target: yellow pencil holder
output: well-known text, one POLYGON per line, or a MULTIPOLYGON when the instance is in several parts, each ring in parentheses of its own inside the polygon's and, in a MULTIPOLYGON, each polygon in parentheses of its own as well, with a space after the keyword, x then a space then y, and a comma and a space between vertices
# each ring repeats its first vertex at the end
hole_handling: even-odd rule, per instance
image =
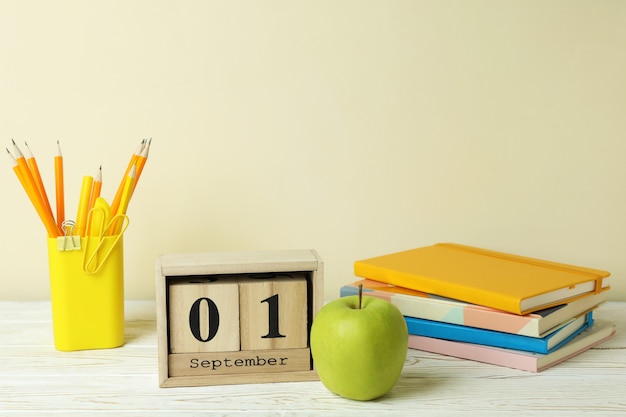
POLYGON ((113 236, 89 237, 68 236, 48 239, 48 248, 53 326, 55 348, 61 351, 113 348, 124 344, 124 292, 123 241, 122 234, 113 236))

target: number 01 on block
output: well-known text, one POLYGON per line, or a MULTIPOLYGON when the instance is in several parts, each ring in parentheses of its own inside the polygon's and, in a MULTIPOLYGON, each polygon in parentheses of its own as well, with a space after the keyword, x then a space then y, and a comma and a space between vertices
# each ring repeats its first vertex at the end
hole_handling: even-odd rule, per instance
POLYGON ((309 346, 309 334, 313 318, 323 303, 323 263, 315 251, 300 251, 242 252, 161 255, 156 264, 157 292, 157 327, 159 351, 159 381, 161 387, 266 382, 317 380, 309 346))

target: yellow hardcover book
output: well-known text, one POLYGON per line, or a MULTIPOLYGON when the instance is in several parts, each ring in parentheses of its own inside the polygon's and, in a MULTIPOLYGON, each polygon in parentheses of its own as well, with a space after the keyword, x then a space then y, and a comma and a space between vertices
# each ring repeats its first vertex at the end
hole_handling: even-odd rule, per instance
POLYGON ((440 243, 433 245, 357 261, 354 264, 354 272, 357 276, 407 288, 518 314, 526 314, 542 309, 572 301, 582 297, 610 289, 609 282, 610 273, 606 271, 542 260, 452 243, 440 243))

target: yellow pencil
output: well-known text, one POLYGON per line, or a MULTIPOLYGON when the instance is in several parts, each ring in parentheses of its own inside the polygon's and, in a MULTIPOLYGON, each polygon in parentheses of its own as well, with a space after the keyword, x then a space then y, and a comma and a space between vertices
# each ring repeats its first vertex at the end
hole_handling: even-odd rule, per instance
MULTIPOLYGON (((102 184, 102 168, 101 165, 94 178, 89 200, 88 205, 87 212, 88 212, 87 216, 89 216, 89 212, 95 207, 95 202, 100 196, 102 184)), ((91 236, 91 222, 87 222, 86 229, 86 236, 91 236)))
POLYGON ((126 181, 131 168, 135 166, 137 161, 140 157, 146 145, 146 140, 144 139, 133 154, 130 160, 123 177, 118 187, 117 191, 111 204, 112 213, 117 213, 118 209, 126 181))
POLYGON ((33 183, 28 181, 23 171, 20 167, 18 161, 13 156, 7 148, 7 154, 9 155, 12 165, 12 167, 22 186, 47 230, 48 237, 55 237, 60 235, 59 228, 58 230, 53 218, 49 215, 41 201, 41 199, 36 188, 33 183))
POLYGON ((84 176, 83 178, 79 200, 78 211, 77 210, 76 223, 74 229, 74 235, 81 236, 85 236, 87 218, 88 214, 88 206, 92 188, 93 180, 93 176, 84 176))
POLYGON ((63 158, 60 146, 59 141, 57 141, 58 152, 54 159, 55 175, 56 206, 57 222, 57 227, 62 230, 63 229, 62 224, 65 219, 64 206, 64 181, 63 162, 63 158))
MULTIPOLYGON (((129 174, 126 176, 122 193, 120 200, 120 203, 116 212, 112 212, 114 216, 119 215, 125 215, 132 195, 135 182, 136 178, 136 168, 134 164, 130 170, 129 174)), ((120 218, 117 218, 111 230, 111 234, 114 235, 121 233, 122 227, 124 223, 124 220, 120 218)))
POLYGON ((44 206, 49 213, 50 216, 54 218, 47 194, 41 176, 36 160, 29 147, 25 141, 26 151, 26 160, 30 170, 35 183, 35 185, 41 197, 41 199, 44 204, 44 206))

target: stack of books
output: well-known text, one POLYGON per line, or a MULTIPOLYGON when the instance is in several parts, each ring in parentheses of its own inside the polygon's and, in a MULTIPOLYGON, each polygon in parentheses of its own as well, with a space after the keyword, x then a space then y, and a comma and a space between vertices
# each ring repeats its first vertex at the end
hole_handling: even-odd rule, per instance
POLYGON ((359 284, 363 285, 363 296, 381 297, 395 304, 405 317, 409 334, 409 347, 426 351, 534 372, 539 372, 585 351, 611 338, 615 333, 614 324, 594 316, 594 309, 608 298, 610 273, 606 271, 530 258, 452 243, 441 243, 434 245, 357 261, 353 264, 355 275, 364 279, 342 287, 340 293, 341 297, 357 294, 359 284))

